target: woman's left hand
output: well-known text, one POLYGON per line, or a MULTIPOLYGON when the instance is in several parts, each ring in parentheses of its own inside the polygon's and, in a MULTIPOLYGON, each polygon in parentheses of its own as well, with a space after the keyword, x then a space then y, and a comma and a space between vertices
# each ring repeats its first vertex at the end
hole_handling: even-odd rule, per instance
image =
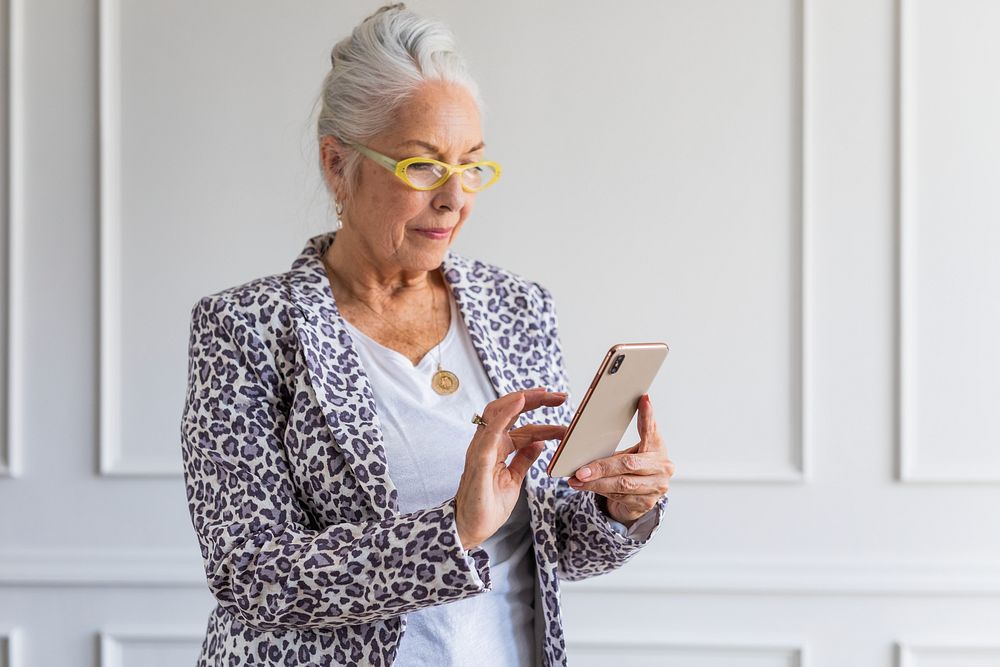
POLYGON ((573 489, 592 491, 607 498, 607 510, 611 518, 628 526, 651 509, 668 490, 670 477, 674 474, 675 468, 668 455, 654 418, 648 393, 639 398, 637 427, 640 435, 640 442, 630 448, 616 452, 609 457, 598 459, 580 468, 575 475, 568 480, 573 489))

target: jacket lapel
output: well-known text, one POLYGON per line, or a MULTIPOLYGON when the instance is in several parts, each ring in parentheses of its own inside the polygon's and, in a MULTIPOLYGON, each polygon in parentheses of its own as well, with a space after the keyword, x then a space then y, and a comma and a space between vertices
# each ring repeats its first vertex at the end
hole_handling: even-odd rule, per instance
MULTIPOLYGON (((336 232, 328 232, 310 238, 289 272, 292 295, 296 306, 293 310, 296 334, 303 349, 310 382, 336 443, 377 515, 385 519, 398 513, 396 489, 388 475, 382 430, 371 384, 335 301, 321 258, 334 239, 336 232)), ((457 255, 449 250, 442 263, 442 271, 454 297, 473 344, 493 387, 500 396, 515 390, 508 355, 497 339, 501 329, 502 303, 493 278, 484 266, 457 255)))

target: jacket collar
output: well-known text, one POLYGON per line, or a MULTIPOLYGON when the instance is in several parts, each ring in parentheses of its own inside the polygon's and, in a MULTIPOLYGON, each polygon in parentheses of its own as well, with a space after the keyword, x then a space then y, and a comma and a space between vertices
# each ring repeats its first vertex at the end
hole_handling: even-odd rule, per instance
MULTIPOLYGON (((335 301, 321 257, 334 241, 336 231, 312 236, 293 263, 290 273, 296 332, 303 350, 311 384, 336 442, 377 514, 386 519, 398 512, 396 489, 388 476, 381 424, 377 414, 373 390, 335 301), (373 459, 382 465, 368 465, 373 459)), ((449 249, 441 265, 443 275, 456 301, 459 313, 469 332, 472 343, 495 390, 501 396, 516 389, 503 372, 511 366, 507 352, 499 343, 496 332, 502 330, 502 290, 497 289, 495 272, 485 265, 456 254, 449 249)))

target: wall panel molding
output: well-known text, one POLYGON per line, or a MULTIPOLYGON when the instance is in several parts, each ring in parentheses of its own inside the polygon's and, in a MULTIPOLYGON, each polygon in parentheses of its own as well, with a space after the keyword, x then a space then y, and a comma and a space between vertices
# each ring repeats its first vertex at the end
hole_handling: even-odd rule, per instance
POLYGON ((99 355, 100 365, 99 470, 104 475, 121 474, 130 468, 122 459, 121 445, 122 441, 121 424, 119 417, 121 406, 121 340, 122 302, 119 288, 121 276, 121 130, 120 7, 117 0, 99 0, 99 153, 100 205, 99 209, 100 249, 100 346, 99 355))
POLYGON ((798 250, 796 270, 798 278, 793 287, 793 307, 798 310, 792 337, 793 376, 790 380, 793 396, 797 397, 793 411, 794 426, 797 442, 792 442, 788 464, 757 470, 749 470, 744 466, 726 468, 716 462, 709 465, 686 464, 673 483, 801 483, 810 481, 810 444, 808 403, 810 398, 808 357, 809 347, 808 302, 811 291, 809 237, 809 213, 808 165, 810 160, 808 140, 808 81, 809 75, 808 0, 792 0, 796 28, 792 38, 794 46, 791 65, 796 68, 794 83, 798 88, 795 92, 798 123, 792 130, 799 145, 794 157, 798 162, 792 170, 797 180, 792 186, 798 223, 795 227, 798 237, 794 246, 798 250))
POLYGON ((664 664, 664 660, 676 659, 678 664, 684 664, 684 658, 719 656, 724 655, 727 663, 738 667, 744 659, 750 661, 754 666, 761 665, 761 659, 773 658, 779 667, 805 667, 807 650, 806 645, 796 642, 771 643, 758 640, 727 641, 722 639, 696 643, 688 641, 651 640, 647 637, 626 640, 619 637, 607 640, 593 639, 575 639, 567 637, 567 651, 575 660, 591 656, 598 658, 606 656, 648 658, 648 664, 664 664))
POLYGON ((950 657, 957 660, 963 658, 982 658, 991 660, 990 664, 1000 664, 1000 644, 992 637, 988 640, 976 643, 966 642, 941 642, 937 643, 915 642, 899 642, 896 646, 897 667, 921 667, 921 657, 934 658, 940 664, 941 659, 950 657))
POLYGON ((632 561, 628 567, 597 577, 577 582, 563 582, 563 592, 652 594, 675 593, 822 595, 873 595, 894 596, 917 595, 959 595, 1000 596, 1000 566, 991 562, 934 561, 916 562, 856 562, 716 560, 674 560, 645 558, 632 561))
POLYGON ((915 148, 914 143, 915 92, 912 61, 914 54, 915 29, 913 16, 915 0, 896 0, 896 218, 897 251, 896 358, 896 423, 897 479, 904 482, 959 483, 1000 483, 1000 469, 972 467, 957 473, 943 474, 933 466, 922 466, 917 463, 915 448, 917 427, 913 420, 917 410, 915 402, 915 345, 917 321, 916 314, 916 224, 915 185, 913 181, 915 148))
POLYGON ((190 645, 196 657, 204 639, 204 628, 157 628, 104 631, 98 634, 100 667, 128 667, 129 663, 124 660, 124 653, 128 646, 161 647, 173 647, 190 645))
POLYGON ((99 213, 100 249, 99 378, 100 386, 99 409, 98 470, 101 475, 130 476, 172 476, 181 474, 179 462, 167 462, 126 456, 123 447, 122 423, 119 416, 122 412, 122 298, 120 287, 122 283, 121 204, 122 193, 121 110, 121 5, 119 0, 100 0, 99 33, 99 122, 100 134, 99 151, 100 209, 99 213))
POLYGON ((100 340, 99 361, 100 365, 99 470, 101 474, 110 475, 145 470, 143 466, 130 465, 122 459, 122 436, 119 416, 121 408, 121 343, 122 301, 119 287, 121 278, 121 133, 120 5, 117 0, 99 0, 99 155, 100 205, 99 209, 100 249, 100 340))
POLYGON ((106 587, 207 587, 197 547, 183 550, 175 549, 152 550, 59 548, 18 550, 14 549, 0 550, 0 586, 53 586, 106 587))
POLYGON ((6 301, 4 314, 5 322, 0 331, 3 341, 2 367, 0 374, 3 380, 2 416, 3 427, 0 436, 0 477, 17 477, 20 473, 20 461, 19 448, 22 438, 18 430, 17 415, 21 414, 20 401, 21 392, 17 391, 18 379, 22 377, 21 362, 24 356, 20 349, 20 328, 25 321, 20 292, 21 261, 25 256, 22 233, 23 215, 22 193, 25 168, 23 140, 23 102, 25 95, 22 74, 23 32, 21 0, 0 1, 0 30, 4 44, 0 52, 5 100, 2 119, 5 179, 1 191, 4 236, 1 240, 7 268, 2 277, 6 301))
MULTIPOLYGON (((947 595, 1000 596, 1000 565, 990 562, 936 561, 916 562, 836 562, 721 560, 656 560, 636 559, 626 568, 598 577, 578 582, 563 582, 563 590, 573 593, 686 593, 853 595, 947 595)), ((207 587, 200 557, 196 549, 172 550, 65 549, 53 548, 33 550, 0 549, 0 586, 133 587, 207 587)))
POLYGON ((21 660, 18 654, 20 641, 19 635, 20 631, 16 629, 10 629, 6 630, 0 630, 0 667, 20 667, 21 660))
POLYGON ((809 55, 808 0, 796 0, 793 5, 797 13, 794 60, 796 68, 798 124, 796 128, 799 150, 795 153, 798 163, 793 170, 797 178, 792 190, 797 194, 798 234, 798 253, 797 264, 798 276, 796 305, 798 309, 797 328, 794 338, 797 343, 797 372, 792 382, 793 395, 797 396, 795 417, 798 440, 797 460, 793 462, 795 466, 787 479, 778 478, 772 481, 785 481, 808 482, 810 478, 810 438, 808 426, 810 388, 808 356, 810 339, 808 322, 810 317, 808 305, 811 292, 809 272, 812 266, 809 249, 809 223, 811 219, 808 210, 809 201, 808 180, 809 149, 807 125, 809 117, 808 106, 809 55))

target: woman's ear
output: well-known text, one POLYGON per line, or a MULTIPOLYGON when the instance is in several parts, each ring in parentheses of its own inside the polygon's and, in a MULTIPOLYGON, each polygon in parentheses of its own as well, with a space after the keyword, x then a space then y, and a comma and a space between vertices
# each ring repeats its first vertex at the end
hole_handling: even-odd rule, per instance
POLYGON ((331 135, 323 135, 320 140, 320 156, 324 178, 330 192, 337 194, 344 190, 343 175, 343 157, 346 147, 335 137, 331 135))

